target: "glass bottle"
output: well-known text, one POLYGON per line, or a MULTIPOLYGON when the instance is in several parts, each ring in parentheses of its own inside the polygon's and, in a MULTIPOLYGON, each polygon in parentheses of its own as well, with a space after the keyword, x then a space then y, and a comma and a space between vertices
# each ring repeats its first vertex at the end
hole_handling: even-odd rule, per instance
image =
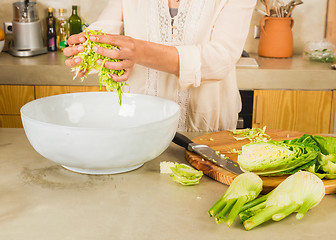
POLYGON ((78 6, 74 5, 72 7, 72 14, 69 18, 69 32, 70 36, 74 34, 78 34, 78 33, 82 32, 82 22, 80 17, 78 16, 77 11, 77 7, 78 6))
POLYGON ((67 47, 68 29, 67 18, 65 14, 65 9, 61 8, 59 10, 59 14, 57 20, 57 25, 56 29, 57 37, 57 48, 60 50, 65 49, 63 48, 67 47))
POLYGON ((53 8, 48 8, 47 26, 47 45, 48 51, 56 51, 57 49, 57 38, 56 34, 55 23, 56 21, 54 16, 53 15, 53 8))

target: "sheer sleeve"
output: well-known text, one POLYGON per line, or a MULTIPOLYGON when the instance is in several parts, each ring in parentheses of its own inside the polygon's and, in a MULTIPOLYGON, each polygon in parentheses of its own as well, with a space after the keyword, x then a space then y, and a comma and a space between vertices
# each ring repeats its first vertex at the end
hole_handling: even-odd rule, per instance
POLYGON ((212 80, 222 80, 235 66, 241 55, 248 34, 251 18, 257 0, 227 0, 224 6, 220 11, 212 28, 211 36, 209 41, 201 44, 181 46, 177 46, 179 54, 180 66, 180 70, 179 83, 181 88, 196 87, 200 85, 201 81, 212 80))
POLYGON ((98 18, 96 22, 90 24, 89 29, 96 30, 103 30, 103 32, 111 34, 121 34, 123 29, 122 0, 110 0, 105 8, 98 18))

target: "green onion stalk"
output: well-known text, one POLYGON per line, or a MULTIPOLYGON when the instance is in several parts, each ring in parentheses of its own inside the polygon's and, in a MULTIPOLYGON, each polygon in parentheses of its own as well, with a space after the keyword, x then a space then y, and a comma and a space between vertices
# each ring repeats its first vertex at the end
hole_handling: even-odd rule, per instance
POLYGON ((89 73, 93 69, 97 71, 100 78, 100 90, 104 85, 108 91, 115 91, 118 93, 119 101, 120 106, 122 103, 123 86, 128 86, 127 82, 117 82, 112 79, 111 76, 113 74, 120 76, 124 74, 124 70, 118 70, 108 69, 104 67, 105 61, 113 62, 117 62, 121 60, 117 59, 114 59, 101 55, 97 53, 92 50, 94 46, 102 47, 108 49, 114 49, 118 50, 118 47, 113 46, 108 44, 94 42, 89 39, 90 35, 99 35, 104 34, 100 31, 96 31, 88 29, 86 31, 86 42, 82 44, 85 48, 84 51, 74 56, 75 57, 79 57, 82 59, 81 63, 77 66, 72 69, 75 71, 75 79, 80 71, 84 71, 85 75, 81 79, 82 81, 86 78, 89 73), (97 63, 98 58, 103 60, 103 61, 100 67, 97 63))

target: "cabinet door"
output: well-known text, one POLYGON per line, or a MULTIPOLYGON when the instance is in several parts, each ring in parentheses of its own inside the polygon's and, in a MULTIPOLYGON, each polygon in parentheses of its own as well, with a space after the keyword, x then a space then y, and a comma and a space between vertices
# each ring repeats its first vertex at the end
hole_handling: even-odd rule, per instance
POLYGON ((25 104, 30 101, 34 100, 34 86, 7 85, 0 85, 0 127, 5 128, 21 128, 22 124, 20 114, 20 108, 25 104))
POLYGON ((258 127, 260 128, 266 125, 268 129, 276 129, 301 131, 309 133, 329 133, 333 131, 333 117, 334 113, 333 104, 333 91, 304 91, 282 90, 256 90, 254 95, 253 116, 253 127, 258 127))
POLYGON ((37 86, 35 87, 36 93, 36 98, 39 98, 53 95, 69 93, 80 92, 100 91, 106 91, 106 88, 104 87, 103 86, 101 90, 99 86, 37 86))
POLYGON ((0 128, 20 128, 24 127, 22 125, 21 116, 19 115, 0 115, 0 128))
POLYGON ((34 100, 34 86, 30 86, 10 85, 0 85, 0 114, 13 115, 19 115, 20 113, 20 109, 24 104, 33 100, 34 100))

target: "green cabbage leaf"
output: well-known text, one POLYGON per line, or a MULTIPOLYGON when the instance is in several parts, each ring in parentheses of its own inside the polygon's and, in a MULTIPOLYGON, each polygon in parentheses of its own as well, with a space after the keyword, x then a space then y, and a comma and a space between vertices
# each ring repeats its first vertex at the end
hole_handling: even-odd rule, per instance
POLYGON ((85 49, 84 51, 74 56, 74 58, 78 57, 82 59, 81 63, 77 66, 72 69, 75 73, 75 78, 77 77, 79 72, 82 71, 86 72, 84 76, 80 78, 83 81, 92 70, 97 70, 100 80, 100 87, 105 86, 108 91, 117 91, 119 99, 119 103, 121 106, 122 102, 123 86, 128 86, 127 82, 117 82, 112 79, 111 76, 113 74, 120 76, 124 74, 124 70, 118 70, 108 69, 104 67, 104 63, 107 61, 113 62, 117 62, 121 60, 106 57, 95 52, 91 49, 95 46, 99 46, 108 49, 118 49, 117 47, 106 44, 94 42, 89 39, 90 35, 102 35, 101 31, 96 31, 88 29, 86 31, 86 41, 83 45, 85 49), (97 59, 102 59, 103 61, 101 66, 97 64, 97 59))

